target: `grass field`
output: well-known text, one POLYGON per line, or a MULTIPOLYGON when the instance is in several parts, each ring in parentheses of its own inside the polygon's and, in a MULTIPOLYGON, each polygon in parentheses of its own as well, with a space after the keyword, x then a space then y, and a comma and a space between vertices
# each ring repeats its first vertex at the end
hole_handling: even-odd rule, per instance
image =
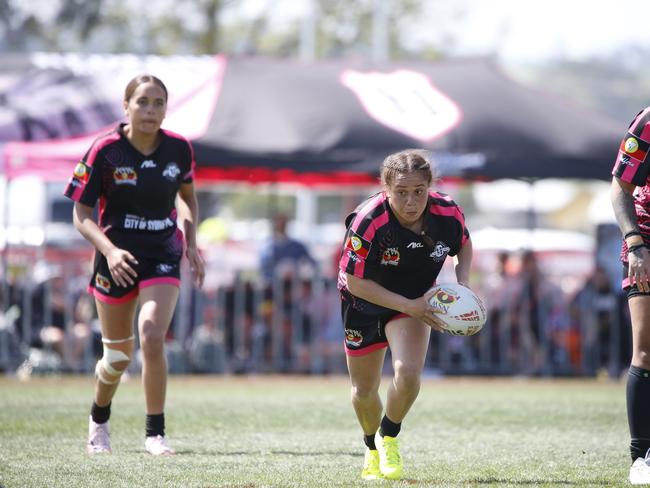
POLYGON ((427 379, 400 435, 405 466, 405 479, 398 482, 359 480, 363 456, 362 437, 350 404, 348 378, 246 377, 173 377, 170 381, 166 414, 167 434, 178 455, 157 459, 143 453, 143 390, 137 379, 123 383, 113 403, 111 424, 113 455, 90 457, 84 454, 87 418, 93 390, 91 378, 42 378, 23 383, 0 376, 0 484, 3 488, 46 487, 246 487, 428 486, 529 487, 626 486, 629 456, 623 382, 561 380, 557 381, 510 379, 427 379))

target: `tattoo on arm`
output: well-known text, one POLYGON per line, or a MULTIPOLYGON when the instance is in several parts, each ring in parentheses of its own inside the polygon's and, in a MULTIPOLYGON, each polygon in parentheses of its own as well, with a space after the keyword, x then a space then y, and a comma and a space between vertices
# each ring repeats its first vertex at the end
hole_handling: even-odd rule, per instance
POLYGON ((632 231, 638 231, 637 217, 636 214, 634 200, 633 196, 619 187, 612 195, 612 204, 615 216, 622 233, 625 234, 632 231))

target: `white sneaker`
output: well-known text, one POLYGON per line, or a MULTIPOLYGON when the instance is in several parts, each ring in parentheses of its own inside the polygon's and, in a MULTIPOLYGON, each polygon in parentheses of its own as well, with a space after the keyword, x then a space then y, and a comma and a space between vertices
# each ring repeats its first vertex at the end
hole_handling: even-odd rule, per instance
POLYGON ((650 484, 650 464, 649 466, 650 459, 638 457, 634 462, 630 468, 629 476, 629 480, 632 485, 639 485, 650 484))
POLYGON ((111 453, 109 426, 109 421, 101 424, 97 424, 92 419, 92 415, 89 418, 89 435, 86 447, 86 451, 88 454, 111 453))
POLYGON ((146 437, 145 444, 145 450, 149 453, 156 456, 174 455, 175 451, 167 445, 166 439, 160 435, 154 436, 146 437))

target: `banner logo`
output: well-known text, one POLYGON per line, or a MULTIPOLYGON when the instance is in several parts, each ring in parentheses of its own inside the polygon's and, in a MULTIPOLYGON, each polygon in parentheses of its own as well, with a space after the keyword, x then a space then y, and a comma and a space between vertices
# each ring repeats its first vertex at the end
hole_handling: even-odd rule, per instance
POLYGON ((462 117, 460 109, 453 100, 433 85, 428 77, 421 73, 408 70, 399 70, 391 73, 369 72, 346 70, 341 77, 341 82, 356 95, 359 101, 369 115, 378 122, 394 130, 421 141, 430 141, 443 135, 458 125, 462 117))

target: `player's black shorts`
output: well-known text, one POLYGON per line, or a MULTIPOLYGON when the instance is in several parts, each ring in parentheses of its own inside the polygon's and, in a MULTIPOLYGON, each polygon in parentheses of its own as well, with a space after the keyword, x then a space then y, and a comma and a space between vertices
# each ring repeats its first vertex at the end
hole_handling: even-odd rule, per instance
POLYGON ((385 332, 386 324, 392 320, 402 317, 408 317, 405 314, 392 310, 382 314, 375 315, 365 314, 355 310, 347 300, 342 300, 342 315, 344 331, 344 346, 346 354, 352 356, 360 356, 365 355, 379 349, 386 348, 388 344, 385 332))
POLYGON ((623 262, 623 278, 622 285, 624 290, 627 294, 628 299, 635 296, 650 296, 650 292, 644 292, 638 289, 637 284, 631 284, 628 275, 629 270, 628 263, 623 262))
POLYGON ((101 253, 96 252, 94 270, 88 288, 88 292, 93 295, 96 299, 105 303, 114 304, 123 303, 131 300, 137 296, 141 288, 162 284, 169 284, 180 287, 180 258, 173 258, 169 260, 157 260, 134 255, 138 261, 138 265, 130 264, 137 274, 133 284, 123 288, 113 281, 106 259, 101 253))

